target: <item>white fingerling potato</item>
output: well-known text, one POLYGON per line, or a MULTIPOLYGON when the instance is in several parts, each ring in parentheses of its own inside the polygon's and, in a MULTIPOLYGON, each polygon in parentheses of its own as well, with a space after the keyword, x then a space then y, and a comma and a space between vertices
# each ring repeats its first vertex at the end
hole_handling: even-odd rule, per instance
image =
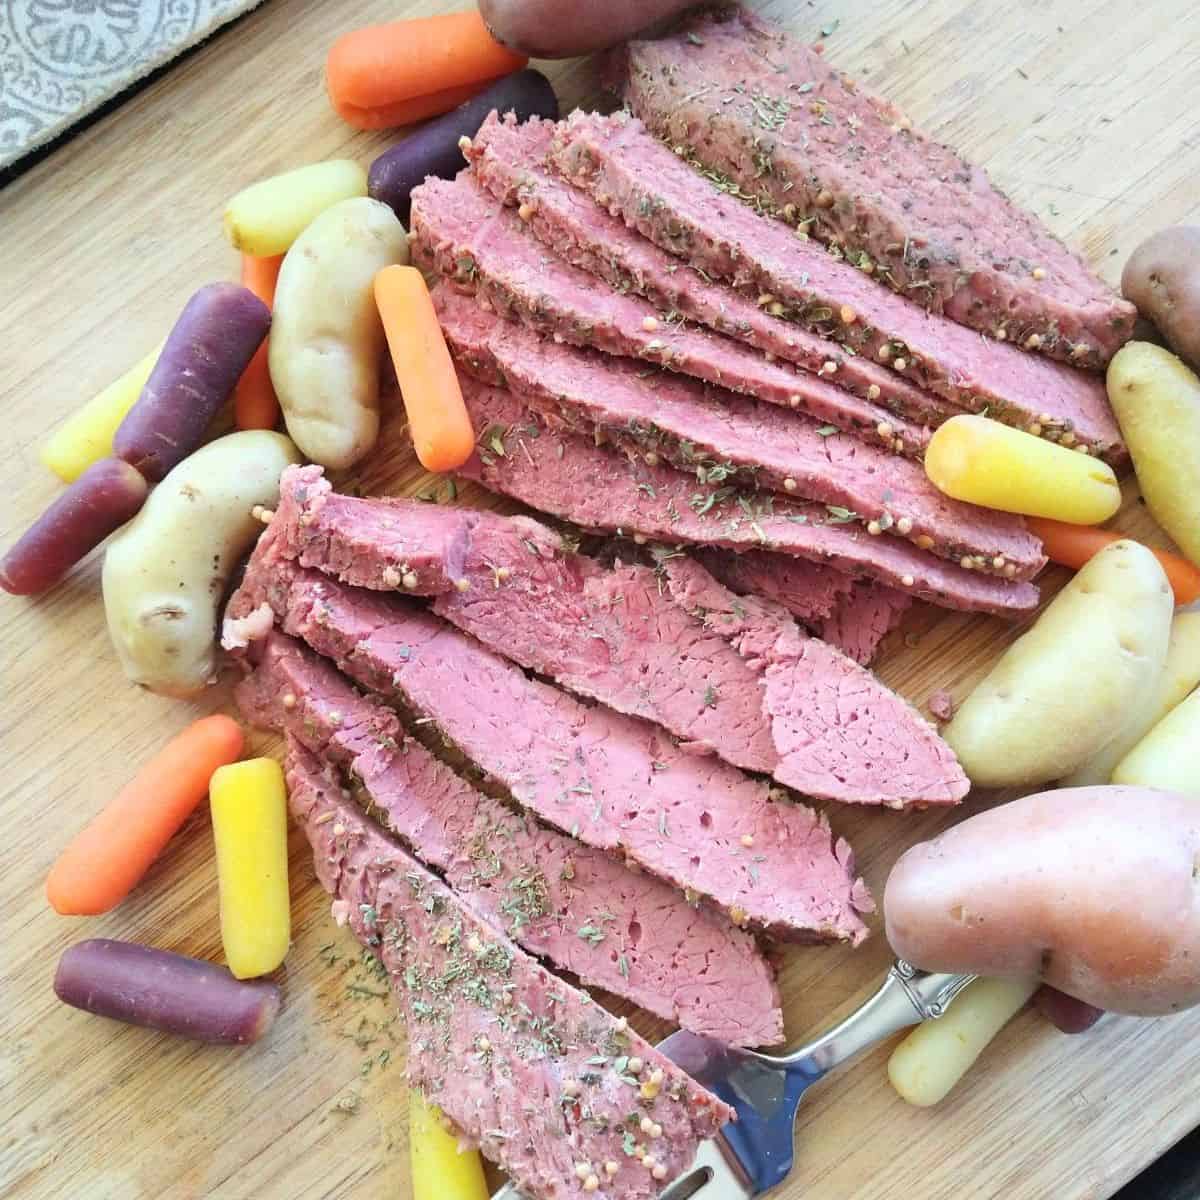
POLYGON ((340 159, 313 163, 252 184, 235 195, 226 206, 223 217, 225 233, 235 249, 255 257, 271 256, 285 253, 303 231, 319 214, 342 200, 367 195, 367 173, 361 165, 351 160, 340 159))
POLYGON ((1118 763, 1111 776, 1114 783, 1149 787, 1191 794, 1200 795, 1200 690, 1196 690, 1172 710, 1118 763))
POLYGON ((154 488, 140 513, 113 538, 107 550, 101 577, 109 632, 126 675, 137 684, 166 695, 185 697, 198 693, 216 677, 216 612, 231 573, 263 527, 251 512, 257 506, 273 507, 278 502, 280 473, 301 458, 289 438, 270 431, 242 431, 215 440, 183 460, 154 488))
POLYGON ((379 426, 379 374, 385 335, 372 290, 375 276, 384 266, 409 261, 406 231, 389 206, 364 197, 345 200, 324 211, 304 230, 284 258, 278 278, 269 343, 269 370, 289 433, 305 456, 326 467, 345 468, 359 460, 375 444, 379 426))
POLYGON ((1181 611, 1174 614, 1164 668, 1148 703, 1133 705, 1127 722, 1120 735, 1095 756, 1061 781, 1066 788, 1108 783, 1113 777, 1113 770, 1132 748, 1200 683, 1200 611, 1181 611))
POLYGON ((1038 986, 1037 980, 982 978, 970 984, 953 1002, 941 1018, 924 1022, 911 1032, 893 1051, 887 1066, 889 1080, 902 1098, 914 1105, 926 1107, 939 1103, 963 1077, 991 1041, 1029 1000, 1038 986))
POLYGON ((1130 342, 1112 358, 1106 377, 1108 395, 1129 450, 1142 494, 1152 515, 1192 562, 1200 565, 1200 413, 1200 378, 1172 353, 1152 343, 1130 342))
POLYGON ((1103 751, 1121 733, 1133 704, 1148 703, 1164 667, 1173 611, 1173 593, 1162 567, 1148 548, 1123 539, 1105 548, 1086 564, 960 706, 942 733, 975 786, 996 787, 1035 784, 1063 778, 1103 751))

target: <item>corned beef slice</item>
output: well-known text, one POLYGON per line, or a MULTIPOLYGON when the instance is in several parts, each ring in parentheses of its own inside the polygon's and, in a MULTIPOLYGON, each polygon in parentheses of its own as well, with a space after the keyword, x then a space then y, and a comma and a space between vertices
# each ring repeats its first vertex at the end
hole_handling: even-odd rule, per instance
POLYGON ((443 332, 460 362, 487 382, 503 381, 521 398, 579 430, 599 431, 694 472, 712 495, 733 475, 759 488, 819 501, 833 507, 825 517, 873 524, 891 537, 906 537, 946 559, 967 559, 975 570, 1024 579, 1034 576, 1046 563, 1039 543, 1019 517, 952 500, 936 490, 919 464, 836 433, 824 437, 815 423, 797 415, 780 413, 750 399, 727 395, 723 401, 697 382, 664 373, 648 379, 632 360, 617 360, 541 338, 528 328, 498 319, 461 294, 439 286, 435 298, 443 332))
POLYGON ((692 554, 715 579, 737 595, 755 595, 782 605, 800 622, 811 628, 832 615, 842 598, 850 593, 855 586, 854 576, 824 565, 769 552, 753 551, 734 553, 724 550, 698 549, 692 554))
POLYGON ((621 112, 608 118, 578 112, 559 124, 552 164, 649 240, 756 299, 769 295, 795 321, 900 371, 907 379, 964 407, 1071 444, 1081 444, 1111 461, 1123 461, 1127 455, 1101 379, 979 335, 890 291, 850 264, 835 258, 817 243, 800 239, 781 222, 765 219, 703 177, 647 132, 639 120, 621 112), (855 319, 842 321, 842 310, 855 319))
POLYGON ((661 320, 654 306, 637 296, 619 292, 600 279, 565 262, 532 237, 516 213, 496 202, 466 170, 453 181, 431 178, 412 191, 411 223, 415 260, 478 295, 506 318, 578 346, 594 347, 611 355, 625 356, 710 382, 784 408, 801 409, 818 419, 878 443, 880 423, 890 423, 893 432, 885 439, 890 450, 898 437, 910 453, 927 444, 928 431, 807 372, 771 362, 751 348, 699 327, 661 320))
POLYGON ((1001 331, 1015 344, 1085 366, 1101 369, 1132 333, 1136 312, 1030 214, 1012 203, 992 185, 985 172, 915 128, 890 102, 875 96, 838 71, 809 46, 743 9, 697 17, 666 39, 634 42, 622 51, 624 96, 631 109, 666 142, 734 180, 745 192, 857 261, 861 255, 874 262, 877 276, 930 310, 995 337, 1001 331))
POLYGON ((347 921, 358 939, 380 958, 408 1021, 408 1079, 533 1200, 589 1200, 596 1195, 652 1200, 663 1186, 637 1157, 623 1152, 627 1139, 646 1146, 669 1180, 690 1167, 699 1145, 733 1117, 732 1111, 589 997, 552 974, 505 938, 470 901, 457 895, 379 831, 340 792, 339 779, 300 744, 289 739, 287 765, 290 809, 312 846, 316 876, 332 897, 334 915, 347 921), (627 1063, 634 1055, 644 1061, 640 1081, 658 1080, 662 1086, 652 1095, 628 1075, 627 1063), (631 1113, 661 1126, 662 1135, 650 1143, 629 1120, 631 1113), (591 1163, 604 1183, 600 1192, 576 1166, 591 1163), (616 1162, 617 1175, 607 1176, 604 1163, 616 1162))
POLYGON ((472 510, 420 503, 418 511, 397 522, 383 506, 362 510, 355 498, 334 493, 325 480, 321 466, 289 467, 285 473, 290 485, 283 489, 272 525, 273 536, 288 546, 288 555, 306 566, 316 564, 348 584, 371 586, 370 580, 382 575, 390 587, 400 587, 422 596, 451 590, 462 575, 462 564, 475 514, 472 510), (340 531, 336 544, 329 543, 328 530, 340 531))
POLYGON ((814 795, 852 794, 864 801, 900 808, 906 797, 921 796, 924 803, 956 803, 971 786, 951 750, 913 707, 878 683, 871 674, 825 643, 805 636, 782 607, 753 597, 738 598, 693 561, 682 555, 663 563, 668 589, 678 602, 728 639, 763 676, 765 709, 780 758, 774 776, 781 782, 814 795))
POLYGON ((475 428, 492 434, 516 452, 500 456, 484 443, 458 473, 491 490, 592 531, 759 554, 775 551, 783 564, 797 559, 828 564, 852 575, 864 576, 911 590, 914 596, 944 607, 1013 617, 1034 609, 1039 590, 1029 582, 1009 583, 929 555, 899 538, 870 537, 860 525, 831 521, 824 507, 724 488, 698 493, 694 476, 641 458, 632 460, 595 445, 594 439, 567 432, 527 408, 510 393, 462 375, 463 394, 475 428))
POLYGON ((361 695, 327 662, 288 636, 273 632, 258 651, 255 669, 235 690, 239 709, 252 722, 287 734, 361 784, 370 811, 494 923, 531 953, 689 1029, 740 1045, 769 1045, 783 1038, 782 1016, 772 972, 748 934, 708 907, 691 908, 678 891, 651 875, 631 873, 615 858, 521 817, 500 802, 478 792, 404 732, 394 712, 376 698, 361 695))
POLYGON ((841 597, 830 616, 818 624, 815 631, 822 640, 839 647, 853 660, 864 665, 872 660, 882 640, 897 626, 912 603, 912 597, 895 589, 868 582, 858 582, 848 595, 841 597))
POLYGON ((851 847, 832 836, 826 819, 804 806, 773 798, 769 788, 713 757, 691 755, 654 726, 580 701, 536 680, 428 612, 385 594, 353 589, 281 558, 265 536, 250 559, 243 582, 229 604, 233 625, 268 604, 281 628, 331 658, 360 685, 400 699, 410 710, 436 723, 441 732, 530 811, 598 849, 622 850, 630 861, 727 909, 737 924, 751 924, 780 936, 861 941, 867 932, 858 914, 872 905, 864 884, 854 876, 851 847), (753 854, 741 841, 753 838, 753 854))
MULTIPOLYGON (((635 564, 606 568, 594 560, 556 547, 552 538, 529 539, 529 521, 476 512, 464 572, 470 586, 438 597, 433 610, 501 655, 622 712, 655 721, 688 743, 708 748, 735 765, 771 774, 811 796, 857 803, 947 803, 966 792, 965 778, 943 746, 925 773, 894 774, 866 734, 867 726, 886 724, 888 741, 921 748, 931 738, 928 724, 864 670, 843 660, 835 650, 818 671, 813 657, 792 659, 803 678, 787 684, 798 703, 820 709, 832 682, 844 693, 855 692, 860 699, 841 722, 831 721, 812 755, 839 764, 862 751, 872 756, 846 784, 826 769, 804 781, 793 766, 785 779, 777 773, 782 756, 773 734, 777 722, 766 717, 760 670, 738 654, 721 627, 709 626, 689 609, 676 604, 654 569, 635 564), (941 760, 954 764, 949 774, 937 770, 941 760)), ((356 510, 378 504, 399 519, 419 502, 356 500, 354 509, 338 508, 340 524, 354 523, 356 510)), ((794 624, 784 608, 758 606, 779 627, 794 624)), ((340 560, 338 528, 329 526, 327 536, 335 561, 340 560)), ((285 472, 282 491, 290 491, 293 482, 285 472)), ((699 564, 689 564, 692 575, 704 574, 699 564)), ((789 641, 803 641, 798 631, 785 635, 789 641)))
POLYGON ((722 550, 701 550, 695 555, 709 573, 736 595, 755 595, 781 605, 810 630, 863 666, 870 662, 883 638, 897 625, 913 601, 911 593, 866 580, 856 581, 850 576, 816 564, 778 554, 755 551, 737 554, 722 550))
POLYGON ((771 314, 769 305, 762 305, 686 266, 600 207, 592 198, 551 171, 547 162, 557 124, 536 117, 518 124, 511 113, 502 118, 493 112, 465 151, 476 179, 499 201, 517 207, 529 230, 560 257, 602 279, 620 291, 641 294, 660 310, 659 322, 680 315, 835 382, 839 387, 921 425, 935 426, 962 408, 910 384, 906 379, 870 359, 845 352, 839 344, 771 314))

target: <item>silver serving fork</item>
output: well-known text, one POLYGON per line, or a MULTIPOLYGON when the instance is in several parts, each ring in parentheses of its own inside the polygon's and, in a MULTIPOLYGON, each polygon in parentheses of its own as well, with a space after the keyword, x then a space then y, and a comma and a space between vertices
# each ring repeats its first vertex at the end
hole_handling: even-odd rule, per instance
MULTIPOLYGON (((813 1041, 782 1057, 742 1050, 687 1031, 679 1031, 658 1044, 659 1050, 736 1110, 738 1118, 701 1146, 692 1167, 663 1190, 659 1200, 748 1200, 780 1184, 790 1171, 794 1162, 793 1131, 798 1106, 806 1090, 834 1068, 900 1030, 942 1016, 949 1004, 975 976, 926 973, 901 960, 893 965, 880 989, 850 1016, 813 1041)), ((510 1184, 496 1193, 491 1200, 522 1200, 522 1195, 510 1184)))

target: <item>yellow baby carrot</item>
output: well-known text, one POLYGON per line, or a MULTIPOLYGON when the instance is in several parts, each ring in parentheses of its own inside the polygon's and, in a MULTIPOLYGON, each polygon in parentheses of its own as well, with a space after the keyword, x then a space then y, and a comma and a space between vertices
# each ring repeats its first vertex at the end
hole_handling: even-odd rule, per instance
POLYGON ((412 1200, 487 1200, 489 1194, 478 1150, 459 1151, 457 1138, 446 1130, 437 1109, 429 1105, 420 1091, 413 1087, 410 1092, 409 1117, 409 1135, 412 1171, 412 1200))
POLYGON ((74 482, 89 466, 111 455, 113 435, 129 410, 137 400, 163 348, 161 342, 156 348, 74 413, 49 437, 40 450, 41 461, 65 482, 74 482))
POLYGON ((259 758, 222 767, 213 774, 210 786, 210 801, 219 883, 221 931, 226 960, 232 974, 241 980, 267 974, 280 965, 287 952, 290 939, 290 908, 288 887, 285 784, 279 764, 271 758, 259 758))
POLYGON ((963 414, 952 418, 936 430, 925 453, 926 474, 940 491, 955 498, 998 510, 1085 525, 1099 524, 1114 515, 1121 503, 1120 488, 1112 468, 1097 459, 979 415, 963 414))
POLYGON ((282 255, 316 216, 342 200, 367 194, 367 174, 362 166, 351 160, 340 159, 313 163, 252 184, 235 195, 226 206, 223 218, 225 232, 232 245, 245 254, 260 257, 282 255))

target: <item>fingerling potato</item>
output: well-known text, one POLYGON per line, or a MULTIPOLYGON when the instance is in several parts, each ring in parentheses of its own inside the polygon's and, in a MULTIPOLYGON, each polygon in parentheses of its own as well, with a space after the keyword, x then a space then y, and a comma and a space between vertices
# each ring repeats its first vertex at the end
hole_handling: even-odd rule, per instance
MULTIPOLYGON (((1154 727, 1200 683, 1200 611, 1180 611, 1173 618, 1164 668, 1149 703, 1133 705, 1122 733, 1106 747, 1061 782, 1063 786, 1075 787, 1109 782, 1116 766, 1154 727)), ((1146 782, 1139 780, 1112 780, 1116 782, 1146 782)))
POLYGON ((257 505, 273 507, 277 503, 281 471, 301 459, 290 439, 271 431, 242 431, 214 440, 184 460, 154 489, 138 515, 109 543, 101 577, 109 633, 127 677, 141 686, 169 696, 186 697, 198 693, 216 677, 215 638, 217 614, 230 574, 262 528, 250 511, 257 505))
POLYGON ((406 229, 387 205, 364 196, 335 203, 312 221, 287 252, 278 277, 269 347, 269 373, 283 412, 288 432, 305 456, 326 467, 345 468, 361 459, 375 443, 379 426, 379 372, 385 336, 372 291, 374 276, 385 266, 409 261, 406 229))
POLYGON ((1196 369, 1200 371, 1200 226, 1176 226, 1156 232, 1137 246, 1124 268, 1121 282, 1122 292, 1161 333, 1173 351, 1196 369))
POLYGON ((1160 720, 1120 762, 1113 771, 1113 783, 1159 788, 1190 793, 1200 796, 1200 690, 1196 690, 1160 720))
POLYGON ((1131 455, 1138 482, 1149 511, 1190 561, 1200 565, 1200 380, 1179 358, 1162 348, 1145 342, 1130 342, 1117 353, 1109 365, 1106 378, 1109 398, 1131 455))
POLYGON ((1136 787, 1109 786, 1046 791, 982 812, 900 856, 884 888, 886 938, 897 955, 926 970, 1016 978, 1039 977, 1059 990, 1097 1008, 1136 1015, 1166 1014, 1200 1003, 1200 885, 1195 876, 1200 847, 1200 797, 1136 787))
POLYGON ((975 786, 996 787, 1035 784, 1062 778, 1102 752, 1120 735, 1133 705, 1147 705, 1164 667, 1173 610, 1173 593, 1161 565, 1146 547, 1123 539, 1105 548, 1087 563, 959 707, 942 732, 975 786))

